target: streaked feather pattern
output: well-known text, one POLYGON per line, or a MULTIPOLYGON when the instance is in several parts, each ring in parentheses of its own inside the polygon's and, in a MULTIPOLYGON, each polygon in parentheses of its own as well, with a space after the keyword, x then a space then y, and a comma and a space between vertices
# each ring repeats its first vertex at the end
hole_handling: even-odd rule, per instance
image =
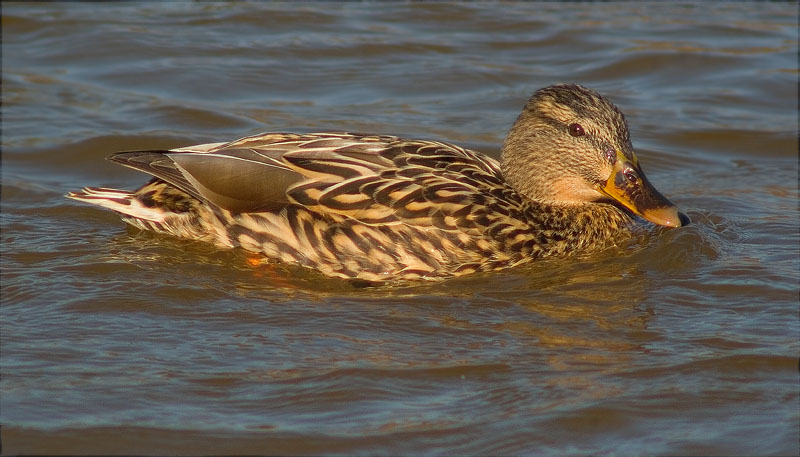
POLYGON ((137 227, 195 239, 211 240, 225 247, 239 246, 277 260, 313 267, 330 276, 371 280, 437 278, 506 267, 559 250, 560 240, 538 226, 547 222, 539 217, 547 208, 525 200, 504 181, 496 160, 448 143, 342 133, 294 134, 273 133, 249 137, 208 148, 203 145, 169 151, 118 152, 109 159, 153 175, 155 179, 134 193, 121 192, 108 197, 92 187, 68 196, 95 204, 104 199, 128 201, 130 205, 106 205, 137 227), (155 211, 159 218, 146 216, 155 211))
MULTIPOLYGON (((268 259, 304 265, 330 276, 375 281, 402 279, 434 279, 509 267, 546 256, 586 252, 609 245, 618 233, 626 233, 632 215, 607 196, 615 192, 625 198, 639 198, 636 192, 608 187, 616 183, 606 145, 614 145, 618 157, 638 167, 621 112, 601 96, 580 86, 560 85, 541 89, 530 99, 504 144, 502 165, 482 154, 444 142, 402 139, 394 136, 345 133, 266 133, 232 141, 164 150, 120 152, 108 159, 154 176, 152 180, 134 192, 88 187, 67 197, 109 208, 135 227, 262 253, 268 259), (573 133, 574 118, 582 121, 596 137, 584 139, 573 133)), ((655 220, 676 214, 678 210, 644 207, 655 220)), ((670 203, 663 199, 639 199, 653 205, 670 203)))

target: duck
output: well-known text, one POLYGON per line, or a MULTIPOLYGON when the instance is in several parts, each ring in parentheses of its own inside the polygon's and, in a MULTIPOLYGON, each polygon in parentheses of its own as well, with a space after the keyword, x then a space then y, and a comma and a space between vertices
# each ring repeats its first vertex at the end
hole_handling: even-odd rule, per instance
POLYGON ((675 228, 688 224, 690 219, 649 183, 633 150, 626 118, 613 103, 593 90, 577 84, 555 84, 535 91, 506 135, 498 161, 482 153, 442 141, 406 139, 390 135, 336 132, 320 133, 263 133, 228 142, 196 145, 174 149, 116 152, 107 159, 153 176, 135 192, 94 186, 65 195, 69 198, 103 207, 118 213, 125 222, 139 229, 213 243, 223 248, 240 248, 258 255, 265 262, 281 262, 310 268, 330 277, 377 282, 399 280, 434 280, 510 268, 545 258, 591 254, 633 234, 633 228, 643 223, 675 228))

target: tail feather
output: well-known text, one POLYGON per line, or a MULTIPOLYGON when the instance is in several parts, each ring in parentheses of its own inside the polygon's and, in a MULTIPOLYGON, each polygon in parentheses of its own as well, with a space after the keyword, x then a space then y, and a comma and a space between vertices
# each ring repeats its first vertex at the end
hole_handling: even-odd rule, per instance
POLYGON ((166 215, 164 211, 158 209, 145 206, 136 198, 134 193, 129 191, 100 187, 86 187, 80 191, 74 192, 69 192, 66 197, 76 200, 97 205, 136 219, 140 219, 153 222, 163 223, 166 215))

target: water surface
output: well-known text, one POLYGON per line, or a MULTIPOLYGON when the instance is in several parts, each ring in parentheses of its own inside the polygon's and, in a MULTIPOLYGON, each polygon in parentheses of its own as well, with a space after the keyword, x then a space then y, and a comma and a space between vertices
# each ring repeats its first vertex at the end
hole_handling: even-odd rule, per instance
POLYGON ((798 395, 798 284, 797 5, 789 3, 607 4, 478 3, 474 4, 257 4, 176 2, 132 4, 3 4, 2 28, 2 306, 0 310, 0 422, 4 453, 313 454, 799 454, 798 395), (147 177, 103 160, 110 152, 221 141, 266 131, 361 131, 447 140, 497 156, 504 135, 532 91, 555 82, 580 82, 608 96, 627 114, 638 155, 651 181, 693 219, 693 225, 676 230, 650 229, 621 246, 588 258, 543 261, 527 267, 440 282, 361 288, 290 266, 249 266, 247 253, 128 229, 114 214, 66 200, 62 195, 86 185, 134 188, 147 177))

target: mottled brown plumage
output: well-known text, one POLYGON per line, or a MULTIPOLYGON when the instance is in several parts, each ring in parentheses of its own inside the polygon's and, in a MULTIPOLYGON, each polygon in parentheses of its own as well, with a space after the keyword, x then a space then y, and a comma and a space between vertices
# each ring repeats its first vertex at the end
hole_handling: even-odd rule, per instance
POLYGON ((605 246, 617 236, 626 234, 634 213, 661 225, 680 226, 684 217, 646 181, 634 154, 624 117, 614 105, 594 92, 577 85, 556 85, 536 91, 505 139, 501 163, 476 152, 443 142, 401 139, 393 136, 328 133, 304 134, 272 133, 248 137, 232 142, 196 146, 167 151, 138 151, 113 154, 109 160, 152 174, 155 178, 135 192, 89 187, 68 197, 111 208, 136 227, 258 252, 271 259, 307 266, 330 276, 378 281, 400 279, 432 279, 509 267, 547 256, 588 252, 605 246))

